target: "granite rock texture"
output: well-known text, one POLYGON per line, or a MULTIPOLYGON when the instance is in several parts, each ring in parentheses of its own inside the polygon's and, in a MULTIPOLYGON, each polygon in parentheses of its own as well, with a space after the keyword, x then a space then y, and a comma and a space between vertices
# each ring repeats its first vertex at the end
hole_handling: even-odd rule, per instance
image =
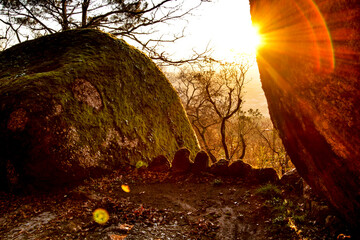
POLYGON ((258 25, 264 40, 257 53, 257 61, 263 88, 268 102, 271 119, 278 130, 288 153, 298 172, 313 189, 324 197, 350 222, 355 225, 359 225, 360 213, 360 33, 360 2, 356 0, 303 0, 299 1, 277 0, 250 0, 252 20, 254 24, 258 25))

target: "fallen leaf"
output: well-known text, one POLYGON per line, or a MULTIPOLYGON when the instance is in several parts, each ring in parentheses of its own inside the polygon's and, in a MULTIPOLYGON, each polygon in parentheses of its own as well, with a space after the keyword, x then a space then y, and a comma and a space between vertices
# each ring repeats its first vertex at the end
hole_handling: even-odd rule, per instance
POLYGON ((125 224, 120 224, 119 227, 120 230, 130 231, 133 227, 133 225, 125 224))
POLYGON ((123 240, 128 236, 126 235, 121 235, 111 234, 110 236, 111 240, 123 240))

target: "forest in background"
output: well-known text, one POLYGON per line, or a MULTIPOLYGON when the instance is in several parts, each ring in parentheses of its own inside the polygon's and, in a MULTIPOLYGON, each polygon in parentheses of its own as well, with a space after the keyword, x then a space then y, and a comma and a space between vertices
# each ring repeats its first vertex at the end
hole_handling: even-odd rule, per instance
POLYGON ((248 109, 244 108, 244 103, 247 99, 245 94, 246 86, 252 82, 247 73, 254 63, 254 57, 247 55, 243 55, 233 62, 222 62, 211 59, 184 64, 175 70, 165 73, 178 93, 192 125, 196 133, 202 149, 208 153, 212 162, 222 159, 225 159, 231 162, 241 160, 257 168, 265 168, 270 167, 275 169, 280 176, 290 169, 294 167, 288 156, 280 138, 269 117, 264 116, 258 109, 248 109))

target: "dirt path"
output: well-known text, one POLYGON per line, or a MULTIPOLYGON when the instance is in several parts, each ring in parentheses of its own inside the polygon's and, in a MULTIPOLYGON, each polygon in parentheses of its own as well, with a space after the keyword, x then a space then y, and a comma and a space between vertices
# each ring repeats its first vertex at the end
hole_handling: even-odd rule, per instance
POLYGON ((180 214, 185 225, 193 226, 194 225, 202 225, 205 227, 214 227, 214 234, 210 234, 216 239, 232 240, 237 239, 267 239, 265 230, 266 226, 265 221, 265 216, 262 211, 259 211, 261 204, 258 199, 255 198, 253 194, 254 189, 250 189, 237 185, 232 185, 215 186, 210 183, 202 183, 196 184, 192 183, 180 184, 157 184, 134 186, 130 196, 130 200, 139 204, 150 205, 158 209, 170 209, 180 214))
POLYGON ((213 176, 170 176, 166 174, 140 173, 136 171, 124 176, 117 172, 110 176, 98 179, 93 179, 71 189, 64 189, 60 191, 22 196, 0 193, 0 239, 104 239, 117 240, 124 239, 128 240, 191 239, 251 240, 272 239, 300 239, 297 231, 283 231, 279 234, 274 235, 274 220, 277 216, 268 206, 269 199, 258 196, 256 192, 259 186, 249 184, 237 179, 220 179, 213 176), (104 224, 97 224, 93 218, 93 211, 99 208, 106 209, 110 216, 109 220, 104 224), (122 190, 121 185, 129 185, 130 193, 122 190))

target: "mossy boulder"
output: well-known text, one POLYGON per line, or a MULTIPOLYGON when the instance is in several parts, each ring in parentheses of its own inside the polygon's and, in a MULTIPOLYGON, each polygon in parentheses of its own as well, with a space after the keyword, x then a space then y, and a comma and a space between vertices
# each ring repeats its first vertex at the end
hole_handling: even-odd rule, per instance
POLYGON ((120 40, 97 30, 83 29, 62 32, 22 43, 0 53, 0 177, 0 183, 2 187, 6 186, 9 178, 16 174, 22 182, 30 182, 40 184, 61 184, 84 178, 96 172, 110 171, 127 164, 135 165, 139 161, 147 162, 158 155, 163 155, 172 160, 178 148, 185 147, 194 155, 199 149, 196 137, 178 97, 172 86, 155 64, 144 54, 120 40))

